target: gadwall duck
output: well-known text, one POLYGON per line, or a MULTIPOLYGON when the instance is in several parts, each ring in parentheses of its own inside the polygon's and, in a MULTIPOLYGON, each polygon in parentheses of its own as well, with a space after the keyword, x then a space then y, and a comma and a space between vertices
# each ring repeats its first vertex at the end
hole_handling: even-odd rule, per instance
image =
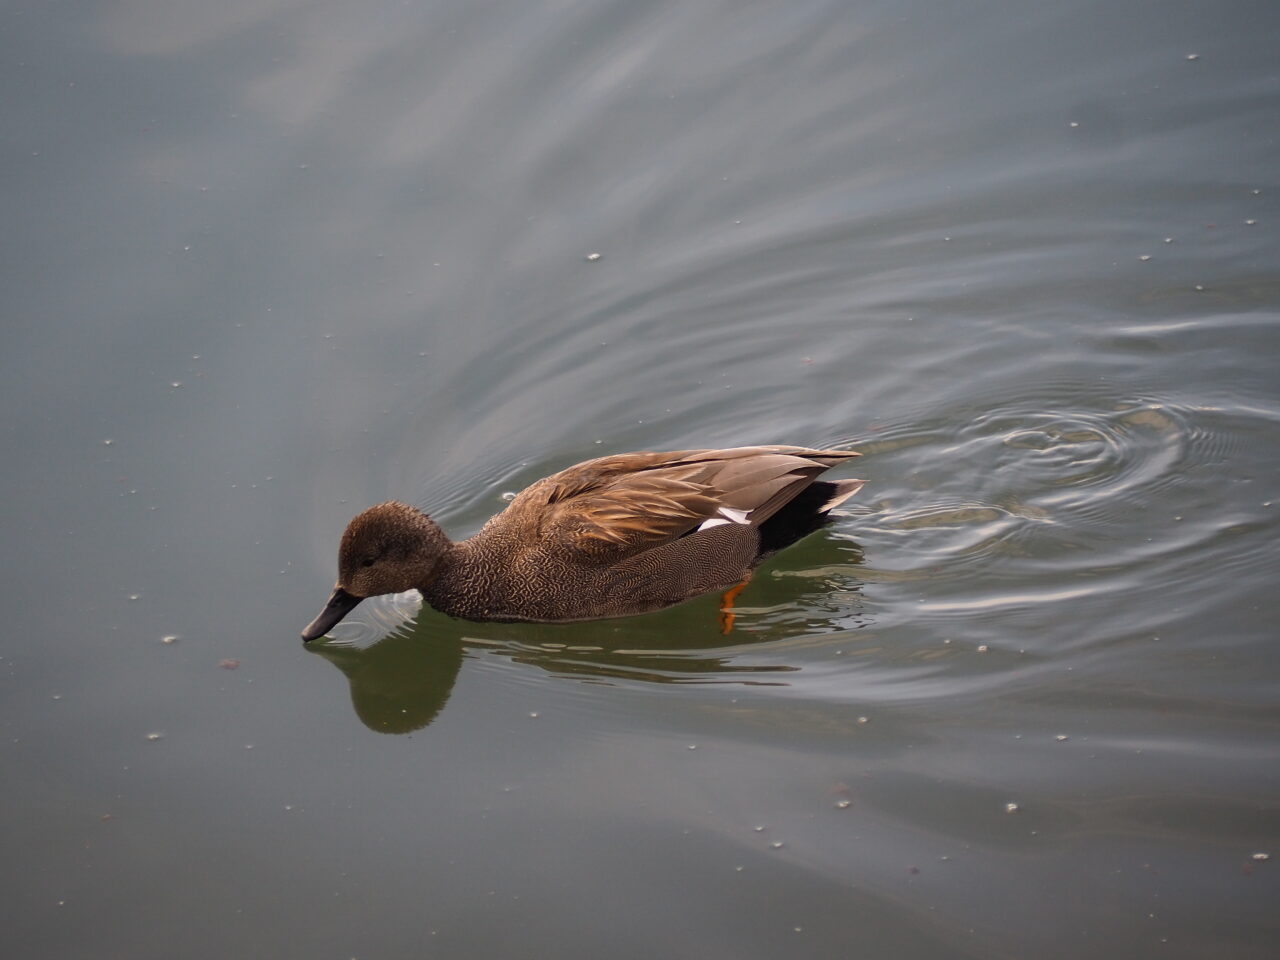
POLYGON ((827 513, 862 488, 862 480, 817 481, 827 469, 858 456, 857 452, 785 446, 762 446, 724 449, 629 453, 586 461, 530 485, 469 540, 453 543, 427 514, 402 502, 387 502, 367 509, 351 520, 340 542, 338 581, 324 610, 301 634, 308 642, 330 631, 362 598, 417 589, 429 605, 448 615, 474 621, 577 621, 634 615, 660 609, 713 590, 741 585, 764 558, 828 523, 827 513))

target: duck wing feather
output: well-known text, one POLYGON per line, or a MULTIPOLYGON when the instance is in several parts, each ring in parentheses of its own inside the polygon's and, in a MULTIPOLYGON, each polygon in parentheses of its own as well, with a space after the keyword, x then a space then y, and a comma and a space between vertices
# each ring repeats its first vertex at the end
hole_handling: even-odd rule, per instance
POLYGON ((523 491, 495 521, 518 526, 535 535, 540 545, 561 544, 591 563, 636 553, 683 536, 709 520, 760 525, 832 466, 858 456, 854 451, 819 450, 790 446, 762 446, 725 449, 630 453, 587 461, 538 482, 523 491))

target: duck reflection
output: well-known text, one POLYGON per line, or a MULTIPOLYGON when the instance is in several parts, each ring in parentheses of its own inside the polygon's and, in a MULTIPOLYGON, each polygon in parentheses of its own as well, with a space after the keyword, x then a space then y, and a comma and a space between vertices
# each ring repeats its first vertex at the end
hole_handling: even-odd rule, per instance
MULTIPOLYGON (((565 624, 475 623, 450 618, 424 605, 415 617, 366 647, 326 638, 303 647, 335 665, 349 680, 352 706, 362 723, 374 732, 407 734, 429 725, 444 708, 466 657, 496 655, 564 677, 599 683, 727 683, 780 686, 797 667, 777 662, 765 664, 742 662, 751 649, 795 636, 826 632, 834 618, 844 627, 857 626, 860 585, 853 568, 864 560, 859 546, 842 540, 840 562, 802 570, 761 571, 739 601, 734 630, 721 634, 718 597, 702 597, 671 609, 634 618, 565 624), (797 598, 795 583, 802 577, 811 588, 797 598)), ((792 552, 790 567, 808 551, 792 552)), ((831 540, 823 551, 830 560, 831 540)))

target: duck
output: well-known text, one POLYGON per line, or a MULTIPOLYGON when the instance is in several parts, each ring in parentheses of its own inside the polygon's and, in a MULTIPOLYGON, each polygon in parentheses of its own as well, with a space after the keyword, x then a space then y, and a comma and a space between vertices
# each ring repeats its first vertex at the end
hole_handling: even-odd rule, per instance
POLYGON ((724 590, 727 605, 764 559, 831 522, 828 513, 863 487, 862 479, 820 480, 821 474, 860 455, 855 451, 772 445, 714 449, 624 453, 584 461, 529 485, 469 539, 453 542, 427 513, 404 502, 390 501, 371 506, 350 520, 338 546, 338 579, 323 610, 300 634, 305 643, 326 635, 365 598, 417 589, 428 605, 449 616, 471 621, 564 622, 627 617, 655 611, 716 590, 724 590))

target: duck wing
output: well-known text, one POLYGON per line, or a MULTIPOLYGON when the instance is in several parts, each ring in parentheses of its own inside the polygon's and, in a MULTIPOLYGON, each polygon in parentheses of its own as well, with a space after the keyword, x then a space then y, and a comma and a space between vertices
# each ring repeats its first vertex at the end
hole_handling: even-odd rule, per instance
POLYGON ((523 528, 533 527, 541 545, 557 544, 593 562, 613 561, 678 538, 702 526, 730 523, 760 525, 831 467, 859 455, 853 451, 819 450, 790 446, 761 446, 723 449, 628 453, 584 462, 534 484, 518 496, 501 516, 523 528))

